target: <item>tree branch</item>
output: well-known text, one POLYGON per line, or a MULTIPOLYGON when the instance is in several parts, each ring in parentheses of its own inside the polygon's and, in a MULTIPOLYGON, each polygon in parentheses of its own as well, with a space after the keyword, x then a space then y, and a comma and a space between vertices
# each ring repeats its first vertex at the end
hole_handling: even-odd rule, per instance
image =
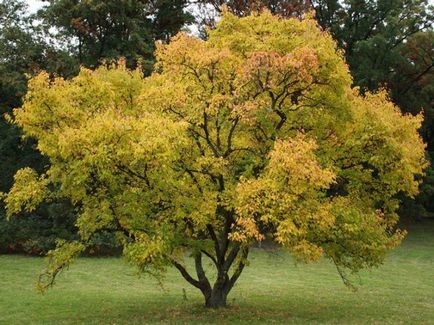
POLYGON ((205 274, 202 263, 202 256, 200 252, 194 256, 196 272, 201 286, 202 290, 205 288, 209 288, 211 287, 208 279, 205 274))
POLYGON ((210 136, 208 128, 208 117, 205 111, 203 113, 203 120, 202 129, 204 130, 205 134, 205 139, 208 145, 211 149, 214 154, 215 157, 219 157, 221 156, 216 147, 212 142, 210 138, 210 136))
POLYGON ((248 256, 249 251, 248 248, 244 248, 242 252, 241 258, 236 269, 235 270, 226 287, 226 291, 229 292, 232 288, 238 279, 242 272, 245 266, 246 265, 245 260, 248 256))
POLYGON ((201 250, 202 253, 206 256, 212 260, 216 267, 218 267, 218 263, 216 258, 208 252, 204 250, 201 250))
POLYGON ((219 262, 223 259, 219 244, 219 242, 215 232, 212 226, 213 225, 208 224, 206 227, 211 237, 214 242, 215 252, 216 250, 217 261, 219 262))
POLYGON ((194 279, 181 264, 176 261, 172 259, 171 262, 179 271, 186 281, 198 288, 201 289, 201 283, 197 280, 194 279))
POLYGON ((239 243, 236 243, 232 249, 229 253, 223 265, 223 270, 228 271, 230 268, 233 262, 237 256, 240 250, 241 246, 239 243))
MULTIPOLYGON (((145 182, 149 189, 150 188, 151 188, 150 182, 146 174, 144 175, 139 174, 136 172, 125 166, 119 165, 121 164, 116 164, 116 169, 117 167, 120 171, 125 173, 130 176, 134 176, 145 181, 145 182)), ((147 168, 145 165, 145 172, 147 168)))
POLYGON ((227 148, 224 154, 223 153, 223 157, 227 157, 232 151, 232 142, 235 129, 239 121, 239 119, 240 118, 236 117, 233 122, 229 131, 228 137, 227 140, 227 148))

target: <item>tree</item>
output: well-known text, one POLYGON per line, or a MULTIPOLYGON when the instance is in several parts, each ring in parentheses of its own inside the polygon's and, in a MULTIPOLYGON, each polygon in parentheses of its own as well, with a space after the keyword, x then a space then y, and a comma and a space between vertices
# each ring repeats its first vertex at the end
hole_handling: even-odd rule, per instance
MULTIPOLYGON (((205 22, 212 27, 221 5, 226 5, 230 11, 239 16, 244 16, 255 10, 267 8, 272 12, 283 17, 301 17, 311 10, 315 10, 315 16, 321 27, 331 33, 341 49, 345 50, 345 57, 353 77, 353 84, 361 88, 361 91, 377 91, 383 88, 387 89, 392 100, 403 112, 415 115, 424 112, 425 119, 420 132, 427 143, 430 160, 434 162, 434 135, 433 131, 434 125, 433 81, 432 77, 434 69, 432 52, 434 48, 432 28, 434 19, 433 7, 428 0, 374 0, 370 1, 358 0, 294 0, 276 1, 268 0, 246 1, 203 0, 198 2, 203 6, 205 22), (204 3, 215 10, 206 10, 204 3)), ((415 199, 405 198, 402 215, 419 218, 423 216, 434 215, 434 184, 430 176, 424 178, 420 196, 415 199)), ((434 174, 434 170, 429 170, 428 175, 434 174)))
POLYGON ((145 79, 139 70, 129 71, 122 62, 116 67, 103 67, 93 71, 83 69, 73 80, 51 79, 44 72, 33 79, 23 107, 15 112, 15 123, 24 129, 26 136, 37 138, 39 150, 50 159, 50 169, 42 175, 26 167, 16 174, 14 186, 5 199, 10 217, 23 209, 30 211, 42 202, 58 197, 69 197, 81 211, 77 223, 82 240, 71 242, 59 242, 59 247, 50 253, 48 267, 40 279, 41 290, 52 285, 55 277, 85 248, 91 235, 102 231, 116 232, 126 258, 143 272, 159 277, 171 265, 177 268, 183 277, 202 292, 208 307, 225 307, 228 295, 247 264, 249 249, 256 242, 268 237, 292 252, 298 260, 309 262, 325 256, 335 264, 344 281, 348 283, 347 271, 356 272, 362 268, 380 265, 388 250, 398 245, 405 234, 395 228, 399 193, 417 194, 418 178, 426 165, 423 142, 417 132, 422 120, 421 116, 402 115, 383 93, 359 95, 357 90, 352 90, 350 73, 330 35, 322 31, 312 18, 282 20, 268 13, 240 19, 227 12, 206 42, 180 33, 167 45, 158 45, 156 71, 145 79), (212 284, 204 269, 204 257, 215 267, 216 281, 212 284), (196 273, 195 277, 183 262, 186 251, 193 256, 196 273))
MULTIPOLYGON (((430 29, 412 35, 404 45, 398 48, 400 52, 400 58, 394 65, 391 74, 389 85, 393 92, 392 95, 400 105, 403 111, 415 114, 419 113, 421 109, 434 109, 433 105, 434 77, 434 31, 430 29)), ((432 135, 426 133, 425 138, 432 139, 432 135)), ((432 132, 433 128, 429 127, 425 132, 432 132)), ((430 147, 434 150, 434 143, 429 143, 430 147)))
POLYGON ((269 10, 272 14, 288 17, 300 17, 307 11, 312 8, 311 0, 259 0, 261 1, 253 0, 199 0, 195 3, 205 5, 211 5, 216 12, 221 12, 224 7, 226 8, 234 14, 238 16, 246 16, 250 15, 254 12, 258 12, 265 8, 269 10))
MULTIPOLYGON (((20 129, 6 122, 2 115, 12 112, 13 108, 21 106, 23 97, 27 90, 27 75, 35 75, 43 69, 58 74, 65 76, 73 74, 74 67, 68 54, 53 47, 43 36, 33 18, 26 11, 27 7, 25 2, 17 0, 2 0, 0 4, 0 171, 0 191, 9 191, 13 182, 13 176, 17 170, 26 166, 30 166, 40 172, 45 171, 44 167, 47 163, 47 159, 41 156, 39 152, 35 150, 35 144, 34 140, 22 141, 20 129)), ((4 208, 0 203, 0 252, 14 252, 39 253, 55 247, 55 237, 70 238, 73 223, 66 208, 60 209, 54 204, 46 206, 31 214, 26 214, 9 222, 6 219, 4 208)))
POLYGON ((284 17, 297 17, 301 18, 305 13, 312 9, 312 5, 310 0, 191 0, 190 3, 194 8, 196 22, 199 28, 199 32, 202 38, 206 38, 207 32, 207 28, 214 28, 219 17, 224 9, 240 17, 244 17, 263 10, 269 10, 272 14, 284 17))
POLYGON ((401 58, 400 47, 406 43, 409 38, 418 33, 431 27, 434 18, 434 14, 428 0, 399 0, 395 1, 385 0, 366 1, 356 0, 347 0, 342 2, 337 0, 328 1, 320 0, 314 0, 313 5, 316 11, 317 18, 321 26, 330 30, 340 45, 345 51, 346 58, 352 72, 356 85, 371 91, 376 90, 390 81, 392 71, 391 67, 401 58))
MULTIPOLYGON (((48 44, 34 26, 34 20, 26 12, 26 6, 23 1, 11 0, 0 1, 0 115, 11 112, 13 108, 21 106, 23 97, 27 90, 27 75, 34 75, 42 70, 46 70, 56 74, 67 76, 74 73, 74 68, 67 68, 71 63, 66 53, 58 51, 48 44)), ((0 117, 0 149, 2 177, 0 179, 0 191, 8 190, 12 183, 13 175, 17 169, 15 165, 22 166, 29 162, 35 162, 39 160, 39 154, 32 150, 29 144, 20 145, 20 132, 14 126, 7 124, 4 119, 0 117)), ((39 165, 44 165, 46 161, 40 161, 39 165)))
MULTIPOLYGON (((412 114, 417 114, 423 110, 424 116, 424 121, 422 126, 420 132, 427 145, 428 158, 434 162, 434 31, 431 29, 417 33, 408 38, 407 42, 398 47, 400 58, 392 66, 388 86, 391 90, 391 97, 399 106, 403 112, 408 112, 412 114)), ((434 170, 431 164, 423 183, 420 193, 417 197, 415 202, 406 200, 403 208, 403 212, 412 216, 421 217, 434 216, 434 170)))
MULTIPOLYGON (((127 57, 129 66, 134 66, 140 61, 143 65, 144 71, 150 71, 153 60, 154 40, 160 39, 165 41, 179 30, 191 17, 184 12, 185 1, 169 1, 165 0, 153 1, 51 1, 36 15, 29 15, 26 2, 22 0, 1 0, 0 5, 0 169, 0 191, 8 192, 13 182, 13 176, 18 169, 28 166, 41 173, 45 171, 49 161, 35 150, 36 144, 33 139, 21 140, 21 131, 17 127, 6 122, 3 116, 22 104, 22 97, 26 94, 28 77, 44 70, 54 76, 69 78, 78 73, 80 64, 94 67, 105 60, 116 60, 123 56, 127 57)), ((7 222, 3 205, 0 205, 0 251, 40 254, 54 247, 56 237, 71 238, 75 237, 74 218, 74 211, 66 199, 40 207, 37 211, 23 214, 7 222)), ((101 242, 101 236, 95 241, 99 247, 101 242)), ((112 241, 103 240, 109 247, 112 241)))
POLYGON ((159 0, 155 1, 143 0, 117 0, 103 1, 99 0, 85 1, 63 0, 48 0, 48 5, 39 11, 39 15, 44 21, 48 29, 55 25, 58 33, 57 37, 64 43, 69 44, 71 52, 75 54, 81 64, 87 67, 95 68, 104 60, 116 60, 122 57, 126 58, 128 66, 134 68, 139 62, 147 72, 152 69, 154 46, 155 39, 165 40, 177 33, 183 25, 191 21, 190 15, 185 10, 186 0, 159 0))
MULTIPOLYGON (((414 115, 424 112, 425 119, 420 131, 426 143, 430 159, 433 160, 433 108, 434 67, 433 62, 434 46, 432 28, 434 17, 433 7, 428 0, 400 0, 396 1, 382 0, 371 1, 349 0, 342 2, 336 0, 332 1, 314 0, 317 17, 321 26, 330 30, 339 44, 345 51, 345 55, 354 79, 354 85, 361 87, 362 91, 368 90, 372 91, 387 87, 392 101, 405 113, 410 113, 414 115)), ((426 177, 421 188, 421 194, 414 200, 405 199, 402 214, 418 218, 434 214, 434 208, 430 202, 434 202, 432 177, 426 177)), ((431 169, 427 175, 433 174, 431 169)))

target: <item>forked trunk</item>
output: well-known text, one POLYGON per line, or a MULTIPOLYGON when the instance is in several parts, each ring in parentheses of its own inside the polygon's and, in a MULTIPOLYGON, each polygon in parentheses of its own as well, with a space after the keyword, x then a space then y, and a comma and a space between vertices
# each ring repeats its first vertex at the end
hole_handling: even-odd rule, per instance
POLYGON ((197 252, 194 257, 197 278, 194 278, 186 269, 186 268, 175 260, 172 260, 172 264, 179 270, 184 279, 201 291, 205 299, 205 307, 210 308, 221 308, 227 306, 227 296, 243 271, 248 253, 248 248, 242 248, 240 244, 236 243, 230 246, 228 245, 224 245, 225 248, 222 254, 220 248, 217 244, 215 257, 208 252, 204 251, 197 252), (217 270, 217 279, 213 286, 211 284, 205 273, 202 262, 202 254, 210 258, 217 270), (234 262, 238 256, 239 257, 238 261, 233 265, 234 262))

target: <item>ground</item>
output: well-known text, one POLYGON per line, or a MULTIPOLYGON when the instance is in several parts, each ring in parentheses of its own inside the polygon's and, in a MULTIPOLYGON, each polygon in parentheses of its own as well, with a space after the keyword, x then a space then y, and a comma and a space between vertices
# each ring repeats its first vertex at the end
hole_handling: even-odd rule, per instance
POLYGON ((127 265, 120 258, 81 258, 71 268, 59 278, 55 287, 44 295, 38 294, 34 286, 38 271, 42 269, 44 262, 42 258, 7 255, 0 256, 0 324, 202 324, 289 324, 324 324, 434 324, 434 221, 410 227, 408 237, 400 248, 389 255, 384 265, 377 269, 362 272, 355 280, 358 290, 354 293, 343 285, 334 267, 326 260, 310 265, 296 264, 285 252, 258 249, 253 252, 251 264, 246 269, 228 299, 230 307, 224 310, 207 310, 202 307, 202 298, 197 290, 191 287, 173 270, 169 271, 163 290, 154 281, 146 276, 138 277, 135 269, 127 265))

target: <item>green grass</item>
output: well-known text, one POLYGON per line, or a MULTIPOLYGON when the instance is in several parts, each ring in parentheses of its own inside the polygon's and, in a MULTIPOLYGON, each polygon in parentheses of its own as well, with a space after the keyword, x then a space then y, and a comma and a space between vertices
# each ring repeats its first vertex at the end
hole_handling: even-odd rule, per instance
POLYGON ((164 291, 149 277, 138 277, 135 270, 116 258, 81 258, 71 268, 59 278, 55 287, 44 295, 38 294, 34 288, 36 276, 44 264, 43 259, 20 256, 0 256, 0 323, 9 324, 205 324, 231 324, 235 323, 254 324, 322 323, 337 324, 434 324, 434 226, 433 222, 410 228, 409 236, 400 248, 391 253, 382 267, 361 273, 356 282, 359 288, 357 292, 350 291, 342 283, 333 266, 326 260, 311 265, 295 264, 289 256, 282 252, 267 253, 261 250, 255 250, 252 255, 252 261, 229 296, 230 307, 224 310, 207 310, 202 307, 202 297, 173 270, 168 273, 164 291))

